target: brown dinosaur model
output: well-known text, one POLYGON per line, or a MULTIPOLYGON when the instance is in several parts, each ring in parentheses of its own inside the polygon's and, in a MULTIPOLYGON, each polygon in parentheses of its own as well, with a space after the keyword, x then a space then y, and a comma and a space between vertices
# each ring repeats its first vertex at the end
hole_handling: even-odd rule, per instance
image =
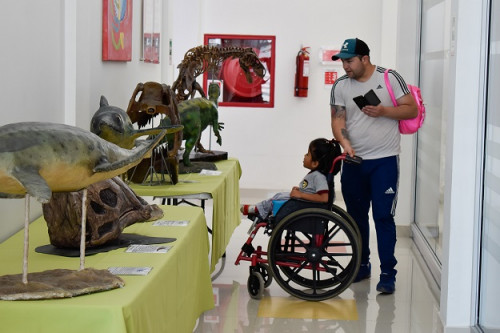
MULTIPOLYGON (((127 113, 132 123, 137 123, 140 129, 152 122, 153 118, 160 114, 166 115, 172 125, 181 125, 181 121, 176 100, 173 92, 168 85, 155 82, 147 82, 143 83, 138 83, 132 95, 127 109, 127 113)), ((173 184, 177 183, 178 177, 178 163, 177 154, 180 148, 182 141, 182 131, 178 131, 175 135, 171 136, 168 150, 157 147, 154 153, 160 154, 165 160, 166 166, 169 171, 173 184)), ((134 176, 133 181, 139 181, 134 176)), ((143 161, 141 164, 147 163, 149 161, 143 161)))
POLYGON ((178 65, 179 73, 177 78, 172 85, 172 89, 178 102, 193 98, 197 90, 202 97, 206 97, 201 86, 197 83, 196 78, 207 71, 214 73, 219 68, 223 61, 229 58, 238 58, 240 66, 243 70, 247 81, 251 84, 252 80, 250 69, 251 67, 255 74, 263 79, 266 73, 265 68, 252 48, 230 47, 221 47, 202 45, 190 49, 186 53, 182 62, 178 65))
POLYGON ((127 114, 132 122, 138 124, 139 128, 146 126, 157 114, 163 114, 169 117, 173 124, 179 125, 179 114, 173 92, 168 85, 155 82, 139 82, 131 96, 127 110, 127 114))

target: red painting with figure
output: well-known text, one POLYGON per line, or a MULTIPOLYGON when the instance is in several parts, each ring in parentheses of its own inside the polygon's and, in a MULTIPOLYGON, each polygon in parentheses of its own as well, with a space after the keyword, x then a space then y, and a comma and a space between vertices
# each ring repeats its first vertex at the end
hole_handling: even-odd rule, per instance
POLYGON ((132 0, 103 0, 103 17, 102 40, 102 60, 107 61, 131 61, 132 41, 132 0))

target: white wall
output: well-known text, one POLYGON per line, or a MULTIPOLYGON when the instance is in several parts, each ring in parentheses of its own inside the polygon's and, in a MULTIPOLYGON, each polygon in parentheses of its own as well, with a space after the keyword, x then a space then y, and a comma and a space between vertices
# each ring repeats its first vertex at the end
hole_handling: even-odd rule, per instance
MULTIPOLYGON (((397 11, 394 15, 398 17, 395 40, 397 40, 397 51, 392 53, 396 55, 396 67, 400 74, 402 74, 406 81, 411 84, 419 84, 418 79, 418 58, 420 37, 419 4, 419 0, 412 0, 410 1, 405 1, 404 5, 398 6, 397 11)), ((416 151, 415 147, 416 135, 403 135, 401 141, 402 151, 400 157, 400 194, 398 200, 398 205, 396 219, 397 223, 405 225, 409 222, 414 222, 414 201, 415 197, 414 192, 415 170, 416 157, 415 156, 416 151)), ((390 30, 383 34, 390 34, 390 30)), ((391 10, 390 14, 394 14, 391 10)))
MULTIPOLYGON (((45 121, 60 122, 64 121, 63 97, 63 69, 60 65, 63 61, 64 51, 62 42, 64 30, 62 24, 63 0, 55 1, 27 1, 8 0, 2 2, 0 13, 0 43, 2 47, 0 54, 0 88, 2 99, 2 107, 0 111, 0 125, 16 122, 27 121, 45 121)), ((2 214, 0 221, 0 242, 16 231, 24 222, 24 199, 0 199, 0 210, 2 214)), ((35 200, 31 200, 31 219, 41 215, 41 206, 35 200)))
POLYGON ((101 94, 105 96, 110 104, 126 109, 133 91, 139 82, 154 81, 161 82, 163 60, 160 65, 140 61, 141 49, 142 0, 133 0, 133 17, 132 58, 131 62, 119 62, 109 61, 103 62, 101 59, 102 1, 98 0, 91 1, 77 1, 77 40, 76 61, 77 65, 76 74, 77 91, 76 104, 76 122, 77 126, 88 129, 92 115, 98 108, 101 94))

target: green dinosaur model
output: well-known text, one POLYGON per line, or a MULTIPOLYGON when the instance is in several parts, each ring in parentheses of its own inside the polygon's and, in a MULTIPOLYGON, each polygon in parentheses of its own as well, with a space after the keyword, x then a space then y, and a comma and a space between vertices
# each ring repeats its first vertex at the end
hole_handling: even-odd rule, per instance
MULTIPOLYGON (((183 156, 183 163, 186 167, 191 165, 190 154, 194 147, 198 147, 201 152, 209 152, 201 146, 200 142, 201 133, 206 129, 208 125, 212 125, 214 133, 217 138, 217 142, 220 146, 223 142, 219 131, 223 129, 223 123, 218 123, 218 118, 217 99, 220 93, 219 85, 212 83, 209 87, 209 92, 210 100, 203 98, 195 98, 180 102, 178 108, 181 120, 181 124, 184 126, 183 131, 183 140, 185 140, 185 144, 183 156)), ((160 126, 170 126, 170 119, 167 117, 160 121, 160 126)), ((167 141, 172 142, 169 138, 167 134, 167 141)))

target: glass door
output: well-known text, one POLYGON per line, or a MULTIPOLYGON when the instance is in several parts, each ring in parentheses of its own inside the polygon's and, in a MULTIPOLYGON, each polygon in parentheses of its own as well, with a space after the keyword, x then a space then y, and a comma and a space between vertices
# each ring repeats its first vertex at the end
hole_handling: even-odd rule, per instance
POLYGON ((490 30, 487 97, 486 116, 483 192, 482 230, 481 245, 481 263, 479 285, 479 299, 478 320, 481 328, 485 333, 500 332, 500 318, 498 310, 500 306, 500 285, 499 281, 500 271, 500 93, 500 0, 492 0, 490 10, 490 30))
POLYGON ((449 25, 447 21, 447 0, 423 0, 422 5, 420 68, 420 85, 427 110, 425 123, 418 133, 417 144, 415 222, 420 232, 437 259, 441 263, 442 247, 442 232, 443 216, 445 153, 446 123, 448 87, 449 87, 447 70, 449 61, 449 42, 447 38, 449 34, 449 25))

